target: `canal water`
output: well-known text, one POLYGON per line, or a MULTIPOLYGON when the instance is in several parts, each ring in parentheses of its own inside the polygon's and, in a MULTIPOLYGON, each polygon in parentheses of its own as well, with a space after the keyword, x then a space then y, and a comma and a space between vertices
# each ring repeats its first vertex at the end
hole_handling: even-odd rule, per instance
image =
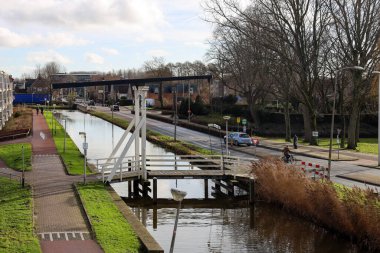
MULTIPOLYGON (((175 187, 188 193, 180 211, 174 252, 192 253, 203 252, 260 252, 319 253, 364 253, 345 239, 337 237, 316 225, 296 217, 276 207, 258 201, 254 207, 250 207, 243 196, 233 201, 225 199, 215 199, 211 193, 211 182, 209 182, 209 192, 208 199, 204 200, 204 180, 197 180, 183 179, 181 180, 158 180, 158 199, 163 200, 155 207, 146 201, 136 201, 128 198, 126 183, 118 183, 112 184, 115 189, 125 200, 160 245, 164 248, 165 252, 169 251, 176 213, 176 204, 169 201, 171 197, 170 189, 175 187)), ((82 147, 83 140, 79 135, 79 131, 86 131, 89 149, 88 154, 89 159, 105 158, 109 155, 124 131, 124 130, 96 117, 76 111, 62 111, 63 115, 67 116, 67 131, 78 147, 82 147)), ((172 154, 151 143, 147 143, 147 154, 161 155, 172 154)), ((134 149, 128 151, 128 155, 133 155, 134 149)))

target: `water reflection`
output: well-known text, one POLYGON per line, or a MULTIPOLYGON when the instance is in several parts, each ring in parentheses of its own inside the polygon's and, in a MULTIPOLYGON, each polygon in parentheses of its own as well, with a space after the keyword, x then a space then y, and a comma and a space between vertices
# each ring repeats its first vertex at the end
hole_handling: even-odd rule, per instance
MULTIPOLYGON (((181 210, 178 226, 175 252, 260 252, 313 253, 363 253, 357 247, 346 241, 335 237, 321 228, 292 216, 283 211, 266 204, 259 203, 253 207, 223 209, 219 208, 193 208, 184 206, 181 210)), ((152 205, 149 209, 144 207, 136 207, 132 209, 145 225, 149 231, 166 251, 169 249, 171 237, 175 216, 175 207, 154 209, 152 205), (157 211, 157 219, 153 214, 157 211)))

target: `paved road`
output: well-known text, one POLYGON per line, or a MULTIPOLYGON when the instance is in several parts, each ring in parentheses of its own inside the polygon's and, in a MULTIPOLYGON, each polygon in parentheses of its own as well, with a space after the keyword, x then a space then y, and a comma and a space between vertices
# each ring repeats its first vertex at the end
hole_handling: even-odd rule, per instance
MULTIPOLYGON (((380 170, 361 166, 354 164, 356 162, 342 161, 332 161, 331 180, 351 187, 356 186, 362 188, 370 187, 380 192, 380 170), (366 178, 379 178, 378 183, 372 185, 362 183, 344 178, 338 177, 358 173, 366 173, 366 178)), ((177 139, 191 143, 207 149, 211 148, 217 152, 221 153, 223 148, 223 153, 226 152, 224 143, 221 143, 222 139, 217 137, 211 136, 207 134, 181 127, 177 126, 177 139)), ((235 146, 229 149, 231 155, 242 157, 255 157, 255 153, 261 157, 270 156, 280 157, 282 152, 262 147, 235 147, 235 146)), ((162 134, 174 137, 174 125, 157 120, 148 118, 147 121, 147 129, 153 130, 162 134)), ((305 161, 327 167, 327 160, 317 158, 313 158, 299 154, 295 155, 297 160, 305 161)), ((114 112, 114 115, 131 120, 134 116, 130 110, 121 107, 121 111, 114 112)), ((104 112, 111 113, 110 109, 107 107, 95 107, 99 110, 104 112)))

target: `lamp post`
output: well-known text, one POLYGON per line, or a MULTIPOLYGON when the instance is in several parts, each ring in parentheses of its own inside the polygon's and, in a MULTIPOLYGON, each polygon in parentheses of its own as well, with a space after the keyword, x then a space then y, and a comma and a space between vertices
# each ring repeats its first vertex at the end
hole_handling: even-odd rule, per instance
POLYGON ((173 87, 174 99, 174 111, 175 109, 174 118, 174 140, 176 143, 177 127, 178 119, 177 102, 177 88, 175 87, 173 87))
POLYGON ((187 194, 185 191, 181 191, 177 189, 173 188, 171 189, 171 193, 172 195, 174 200, 179 202, 177 209, 175 223, 173 231, 172 239, 170 249, 170 253, 173 253, 177 227, 178 223, 179 213, 181 207, 181 203, 184 198, 187 194))
POLYGON ((63 153, 65 153, 66 147, 66 125, 67 119, 65 118, 62 120, 65 121, 64 132, 64 138, 63 149, 63 153))
POLYGON ((371 73, 379 75, 378 76, 378 89, 379 93, 378 104, 378 151, 379 149, 378 156, 378 166, 380 166, 380 71, 374 71, 371 73))
POLYGON ((87 155, 88 143, 86 141, 86 132, 79 132, 79 135, 83 136, 84 138, 83 148, 84 152, 84 184, 86 184, 86 159, 87 155))
POLYGON ((228 135, 228 120, 232 117, 228 116, 223 116, 223 118, 226 122, 226 153, 227 157, 229 155, 228 146, 229 142, 228 135))
POLYGON ((330 138, 329 143, 329 147, 328 166, 328 177, 330 180, 331 165, 332 145, 333 138, 334 124, 335 111, 336 97, 336 93, 338 76, 341 71, 350 69, 354 70, 358 70, 363 71, 364 69, 363 67, 359 66, 348 66, 350 67, 345 67, 335 70, 335 79, 334 83, 333 100, 332 116, 331 121, 330 138))

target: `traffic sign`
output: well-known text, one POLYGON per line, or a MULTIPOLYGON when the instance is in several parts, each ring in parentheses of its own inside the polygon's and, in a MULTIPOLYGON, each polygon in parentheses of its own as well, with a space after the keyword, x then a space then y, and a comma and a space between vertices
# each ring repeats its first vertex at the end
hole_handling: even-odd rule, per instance
POLYGON ((245 125, 246 125, 247 121, 247 119, 242 119, 242 124, 245 125))
POLYGON ((240 117, 238 117, 236 119, 238 124, 239 122, 240 124, 240 117))
POLYGON ((318 131, 312 131, 312 136, 314 137, 318 137, 318 131))

